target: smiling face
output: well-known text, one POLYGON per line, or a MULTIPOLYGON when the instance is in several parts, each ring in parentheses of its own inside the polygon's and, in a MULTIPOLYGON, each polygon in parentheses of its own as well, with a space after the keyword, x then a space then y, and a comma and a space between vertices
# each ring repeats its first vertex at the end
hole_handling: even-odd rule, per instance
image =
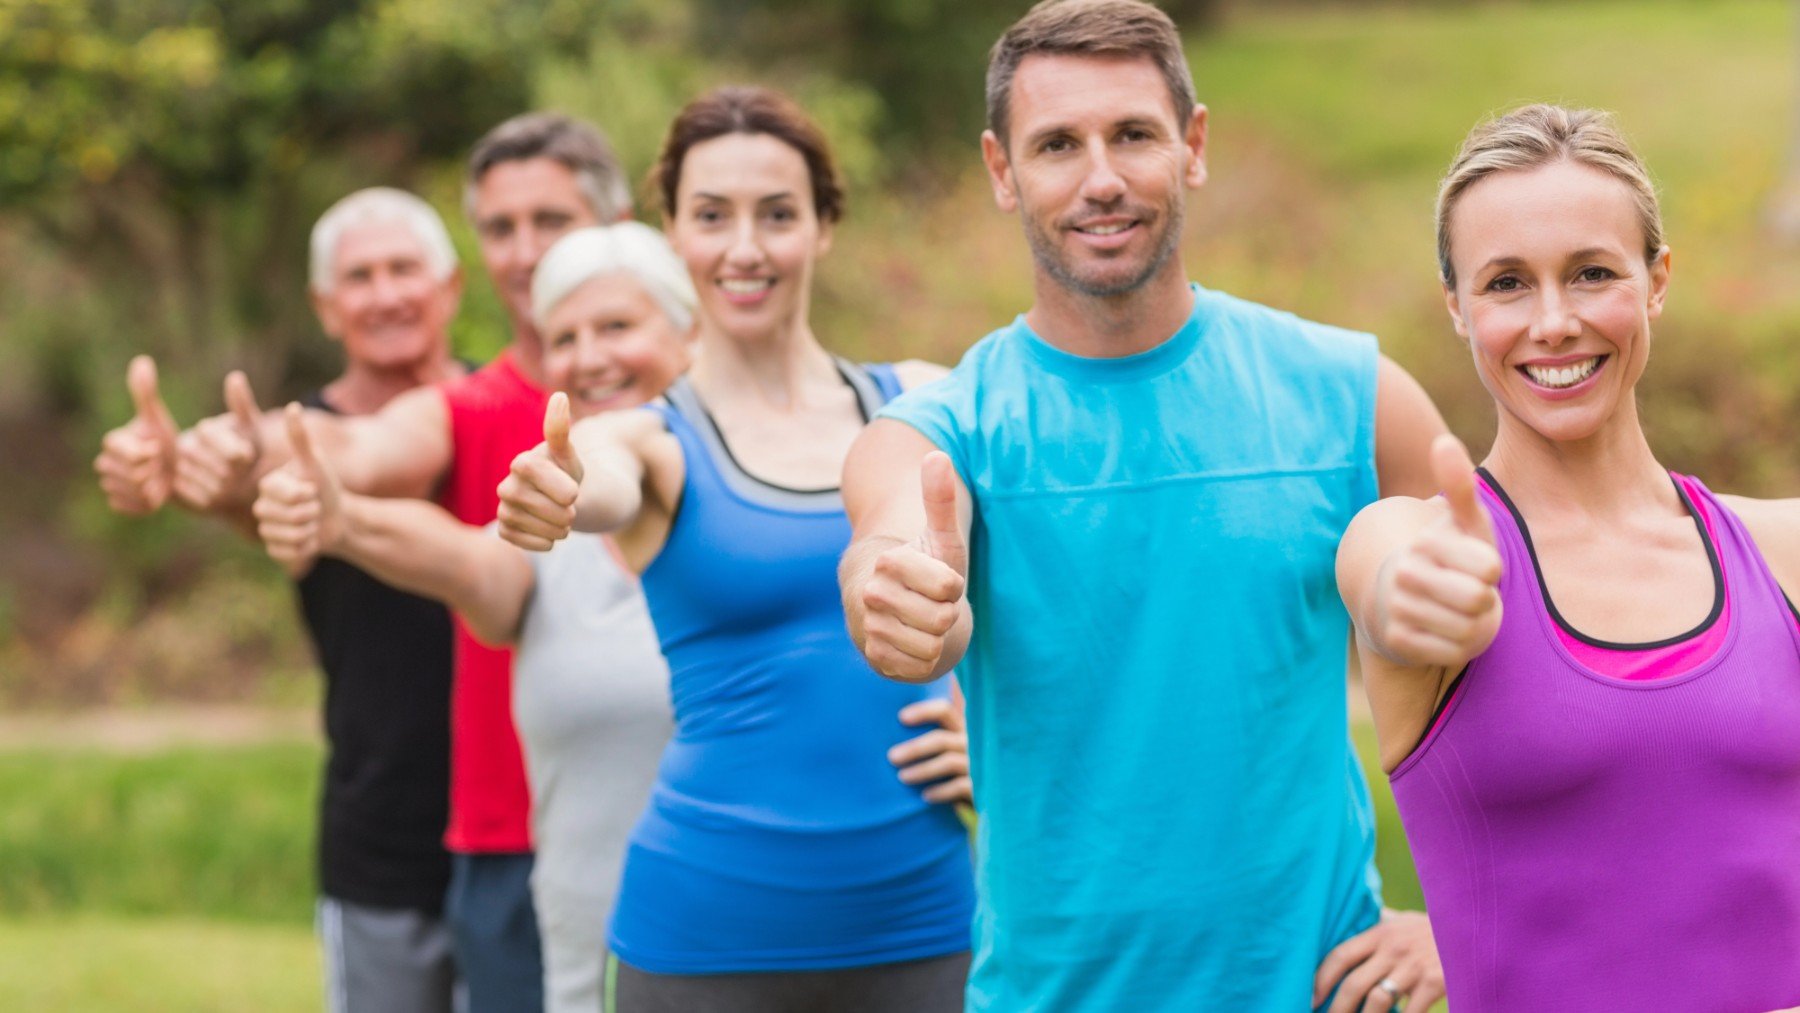
POLYGON ((1546 439, 1559 442, 1586 439, 1620 418, 1635 424, 1633 391, 1649 357, 1650 323, 1661 315, 1671 264, 1666 247, 1646 263, 1644 235, 1632 191, 1622 182, 1600 170, 1567 160, 1529 170, 1499 172, 1471 185, 1454 208, 1449 221, 1450 252, 1457 282, 1446 288, 1446 300, 1458 333, 1468 339, 1480 377, 1500 408, 1503 429, 1517 422, 1546 439))
POLYGON ((1181 235, 1185 191, 1203 184, 1206 110, 1198 106, 1188 123, 1177 120, 1168 85, 1150 58, 1034 54, 1021 61, 1011 85, 1009 137, 1004 144, 990 132, 983 139, 983 150, 997 202, 1003 211, 1019 210, 1039 272, 1063 288, 1086 296, 1113 297, 1136 291, 1165 270, 1181 270, 1173 255, 1181 235))
POLYGON ((575 172, 559 161, 545 156, 496 163, 482 176, 473 189, 473 216, 484 264, 507 307, 516 328, 530 328, 530 281, 538 262, 557 239, 573 229, 600 223, 581 192, 575 172))
POLYGON ((568 392, 573 415, 580 417, 643 404, 659 396, 688 365, 687 336, 676 329, 641 283, 629 274, 615 273, 595 277, 577 287, 545 316, 543 369, 552 388, 568 392))
POLYGON ((799 150, 768 134, 731 133, 697 143, 686 152, 676 190, 675 214, 667 226, 671 243, 686 264, 698 294, 701 315, 709 327, 737 340, 756 341, 806 320, 814 262, 829 248, 831 231, 817 216, 807 165, 799 150))
POLYGON ((414 368, 446 353, 449 321, 454 317, 460 298, 460 276, 455 272, 440 279, 430 267, 425 245, 406 224, 396 221, 378 221, 345 229, 333 251, 329 291, 311 293, 315 309, 326 334, 344 343, 347 357, 361 366, 386 370, 414 368))

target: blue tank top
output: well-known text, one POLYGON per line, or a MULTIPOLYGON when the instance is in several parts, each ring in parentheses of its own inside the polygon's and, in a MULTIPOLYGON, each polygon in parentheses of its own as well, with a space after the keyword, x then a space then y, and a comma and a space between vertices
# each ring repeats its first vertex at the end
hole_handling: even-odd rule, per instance
MULTIPOLYGON (((947 693, 947 685, 914 686, 885 681, 870 670, 846 634, 835 569, 851 533, 838 490, 797 491, 763 483, 740 468, 686 379, 667 391, 667 406, 655 406, 683 450, 687 479, 666 544, 642 576, 643 588, 670 671, 676 731, 663 757, 652 798, 631 839, 609 941, 621 961, 657 974, 825 969, 918 959, 968 950, 974 901, 967 834, 951 808, 925 802, 918 788, 901 783, 885 752, 927 729, 902 726, 897 713, 908 704, 947 693)), ((867 418, 898 390, 891 367, 839 364, 867 418)))

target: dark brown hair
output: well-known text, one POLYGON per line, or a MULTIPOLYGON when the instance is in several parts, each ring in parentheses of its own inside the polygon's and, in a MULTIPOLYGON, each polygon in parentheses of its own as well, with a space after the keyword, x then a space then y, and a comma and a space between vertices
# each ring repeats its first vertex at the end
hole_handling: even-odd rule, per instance
POLYGON ((465 210, 473 216, 475 189, 483 177, 497 164, 543 157, 558 161, 575 174, 579 191, 599 221, 611 222, 629 215, 633 206, 625 172, 606 136, 594 125, 559 113, 535 112, 515 116, 493 128, 474 146, 468 162, 465 210))
POLYGON ((677 192, 685 156, 695 144, 730 134, 763 134, 776 138, 797 151, 806 161, 816 214, 822 222, 837 222, 844 213, 845 194, 826 140, 821 130, 793 100, 774 90, 757 86, 727 86, 710 91, 687 104, 674 119, 649 179, 660 195, 666 215, 675 216, 677 192))
POLYGON ((991 50, 986 82, 987 124, 1004 145, 1008 140, 1010 87, 1020 63, 1031 54, 1142 57, 1153 61, 1168 86, 1179 129, 1184 130, 1196 103, 1195 90, 1176 26, 1162 10, 1142 0, 1041 0, 1002 35, 991 50))

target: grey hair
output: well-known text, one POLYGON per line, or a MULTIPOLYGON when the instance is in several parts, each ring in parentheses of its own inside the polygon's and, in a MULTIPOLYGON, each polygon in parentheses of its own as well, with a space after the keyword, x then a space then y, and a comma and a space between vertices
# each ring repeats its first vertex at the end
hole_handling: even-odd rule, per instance
POLYGON ((334 264, 337 248, 345 232, 353 228, 373 224, 397 224, 408 228, 422 246, 427 267, 441 280, 449 277, 458 266, 458 257, 442 218, 428 203, 411 193, 390 187, 372 187, 353 192, 337 201, 318 219, 311 232, 309 244, 309 285, 316 292, 327 295, 334 287, 334 264))
POLYGON ((473 148, 469 159, 464 201, 466 214, 473 220, 477 187, 484 176, 499 163, 546 157, 562 164, 574 174, 579 193, 600 222, 614 222, 630 215, 633 205, 629 184, 618 156, 604 134, 594 125, 559 113, 535 112, 514 116, 490 130, 473 148))
POLYGON ((638 222, 630 221, 610 225, 587 227, 568 232, 547 251, 532 275, 531 304, 534 323, 542 330, 550 313, 584 283, 602 275, 626 274, 641 284, 678 332, 686 332, 693 326, 697 295, 687 270, 660 231, 638 222))
POLYGON ((1436 208, 1437 253, 1441 278, 1447 286, 1456 283, 1451 256, 1450 222, 1455 207, 1465 193, 1479 181, 1500 172, 1529 170, 1567 160, 1613 176, 1630 190, 1644 238, 1646 261, 1654 260, 1665 243, 1657 192, 1645 165, 1616 126, 1610 113, 1592 109, 1572 109, 1550 104, 1532 104, 1481 124, 1471 131, 1440 184, 1436 208))

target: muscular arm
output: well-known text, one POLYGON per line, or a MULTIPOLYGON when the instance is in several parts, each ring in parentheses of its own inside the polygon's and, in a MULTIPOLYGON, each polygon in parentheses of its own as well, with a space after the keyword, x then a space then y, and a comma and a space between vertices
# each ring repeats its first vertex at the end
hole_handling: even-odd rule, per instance
POLYGON ((462 617, 479 640, 497 646, 515 641, 526 602, 536 583, 532 568, 520 550, 484 530, 463 524, 437 505, 416 499, 380 499, 348 493, 342 497, 342 533, 329 553, 361 567, 389 585, 443 602, 462 617))
POLYGON ((960 479, 947 466, 946 488, 934 491, 943 510, 937 524, 931 522, 922 471, 926 456, 937 449, 924 435, 902 422, 878 418, 859 435, 846 460, 841 490, 854 534, 838 568, 846 618, 852 638, 878 673, 903 681, 925 682, 947 673, 964 657, 972 630, 973 618, 961 587, 968 567, 966 549, 972 502, 960 479))
POLYGON ((1429 448, 1437 436, 1448 431, 1444 420, 1427 394, 1414 378, 1392 360, 1382 355, 1378 365, 1375 435, 1379 496, 1402 495, 1427 499, 1439 491, 1433 483, 1429 465, 1429 448))

